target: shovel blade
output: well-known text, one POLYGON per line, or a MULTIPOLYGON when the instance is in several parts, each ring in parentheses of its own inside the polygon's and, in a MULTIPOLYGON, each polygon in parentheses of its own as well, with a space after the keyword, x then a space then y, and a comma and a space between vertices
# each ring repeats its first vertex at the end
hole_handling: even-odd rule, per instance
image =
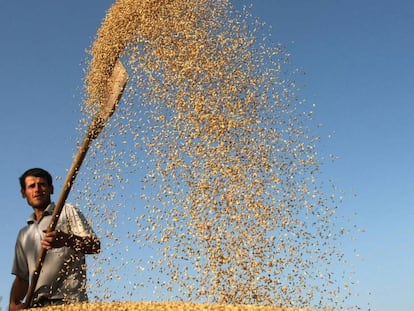
POLYGON ((107 94, 106 101, 100 104, 102 105, 99 112, 101 122, 105 123, 113 114, 118 105, 118 104, 128 80, 128 73, 123 65, 119 59, 115 64, 111 75, 107 83, 107 94))

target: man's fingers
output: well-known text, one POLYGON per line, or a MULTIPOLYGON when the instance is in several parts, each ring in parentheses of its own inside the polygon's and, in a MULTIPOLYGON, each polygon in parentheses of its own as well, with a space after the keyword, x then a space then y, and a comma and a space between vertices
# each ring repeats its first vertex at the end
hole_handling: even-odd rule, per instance
POLYGON ((46 232, 42 242, 43 247, 47 249, 52 248, 59 248, 65 246, 66 246, 67 238, 67 234, 59 230, 55 230, 47 233, 46 232))

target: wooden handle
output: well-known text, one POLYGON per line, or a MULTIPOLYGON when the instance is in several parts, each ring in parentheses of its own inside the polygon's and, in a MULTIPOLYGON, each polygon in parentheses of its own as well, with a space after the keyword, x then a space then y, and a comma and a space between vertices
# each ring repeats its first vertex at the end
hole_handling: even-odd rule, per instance
MULTIPOLYGON (((48 233, 54 231, 55 229, 61 213, 83 161, 92 142, 101 132, 109 119, 113 114, 119 102, 128 79, 128 74, 120 61, 118 60, 108 81, 108 94, 106 102, 100 109, 91 123, 81 145, 78 149, 71 166, 68 172, 60 194, 56 203, 50 222, 46 231, 48 233)), ((34 294, 39 277, 47 252, 47 250, 42 247, 36 262, 36 267, 31 279, 31 283, 26 298, 25 308, 30 308, 33 302, 34 294)))

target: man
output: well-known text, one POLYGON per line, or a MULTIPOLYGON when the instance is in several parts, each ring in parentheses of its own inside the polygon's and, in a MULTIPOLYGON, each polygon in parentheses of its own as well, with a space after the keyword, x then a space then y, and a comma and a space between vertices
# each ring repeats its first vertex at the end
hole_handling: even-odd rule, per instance
POLYGON ((25 227, 20 230, 16 242, 12 273, 16 276, 11 289, 9 310, 19 310, 25 307, 23 302, 29 287, 29 279, 36 267, 36 262, 42 247, 48 250, 40 272, 34 296, 34 306, 43 306, 57 304, 82 302, 87 301, 86 286, 86 275, 85 254, 97 254, 100 250, 100 242, 83 215, 78 209, 71 205, 67 204, 63 208, 55 231, 45 234, 46 230, 49 225, 54 206, 50 199, 53 192, 52 176, 46 171, 39 168, 34 168, 26 171, 20 178, 21 193, 23 197, 33 209, 25 227))

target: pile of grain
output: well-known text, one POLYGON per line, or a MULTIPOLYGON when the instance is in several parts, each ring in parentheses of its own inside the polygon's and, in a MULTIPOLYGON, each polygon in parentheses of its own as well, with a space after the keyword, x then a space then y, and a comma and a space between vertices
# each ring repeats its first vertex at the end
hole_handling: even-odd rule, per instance
POLYGON ((275 307, 240 306, 222 305, 215 305, 171 302, 157 303, 149 302, 115 302, 113 303, 93 303, 61 306, 45 307, 38 310, 45 311, 74 311, 85 310, 92 311, 97 310, 120 311, 137 311, 141 310, 150 311, 171 311, 175 310, 184 311, 310 311, 310 309, 295 309, 275 307))
POLYGON ((299 99, 286 52, 266 39, 262 26, 247 11, 237 12, 227 0, 118 0, 108 11, 91 50, 91 61, 86 83, 88 109, 95 111, 105 92, 104 86, 116 59, 120 58, 129 69, 131 77, 124 101, 92 153, 88 165, 90 176, 85 176, 86 184, 79 193, 100 229, 105 249, 92 274, 94 293, 99 300, 122 296, 126 300, 136 299, 149 287, 160 296, 181 300, 223 304, 282 305, 287 307, 338 306, 347 296, 348 284, 338 283, 343 275, 336 274, 331 267, 344 259, 341 248, 337 243, 344 231, 335 227, 336 198, 325 194, 318 181, 319 165, 316 143, 318 138, 309 133, 307 126, 312 114, 299 99), (141 184, 134 189, 146 203, 145 208, 135 207, 119 193, 129 183, 133 184, 143 170, 141 184), (155 248, 157 255, 145 259, 145 252, 155 248), (120 222, 122 213, 128 216, 120 222))

